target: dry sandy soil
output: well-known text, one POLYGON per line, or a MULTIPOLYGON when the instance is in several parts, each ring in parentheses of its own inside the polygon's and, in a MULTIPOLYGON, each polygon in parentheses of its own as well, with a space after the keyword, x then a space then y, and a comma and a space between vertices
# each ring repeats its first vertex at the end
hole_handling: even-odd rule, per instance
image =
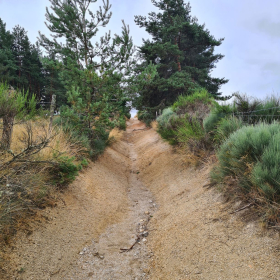
POLYGON ((222 195, 215 190, 202 187, 209 183, 209 166, 198 170, 184 166, 184 156, 175 153, 167 143, 163 142, 155 131, 147 128, 135 118, 128 122, 128 128, 121 139, 112 146, 71 185, 56 208, 45 210, 43 214, 48 221, 36 227, 31 235, 19 234, 10 254, 10 265, 6 267, 6 279, 33 279, 37 280, 54 279, 179 279, 280 279, 280 251, 279 234, 275 231, 264 231, 258 222, 249 222, 242 219, 244 212, 252 210, 247 209, 234 214, 228 213, 241 206, 225 203, 222 195))

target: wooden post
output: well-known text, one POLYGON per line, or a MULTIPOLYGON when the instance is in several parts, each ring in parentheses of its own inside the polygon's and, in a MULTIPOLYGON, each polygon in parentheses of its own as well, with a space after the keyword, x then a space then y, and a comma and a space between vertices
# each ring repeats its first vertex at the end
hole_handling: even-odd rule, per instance
POLYGON ((50 109, 50 116, 49 131, 49 136, 51 136, 53 122, 54 112, 56 104, 56 95, 52 95, 52 97, 50 109))

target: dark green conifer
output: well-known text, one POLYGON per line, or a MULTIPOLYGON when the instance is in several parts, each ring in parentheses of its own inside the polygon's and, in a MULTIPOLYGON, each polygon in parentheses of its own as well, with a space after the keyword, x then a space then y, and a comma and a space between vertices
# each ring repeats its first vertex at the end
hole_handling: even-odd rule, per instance
POLYGON ((152 40, 144 40, 142 45, 139 49, 142 58, 144 62, 138 71, 142 70, 151 62, 156 66, 158 74, 155 78, 152 83, 139 93, 142 105, 150 107, 154 107, 164 101, 166 105, 173 103, 179 94, 190 94, 198 87, 204 87, 216 98, 221 95, 219 89, 221 85, 227 83, 226 79, 215 78, 211 77, 211 72, 219 60, 223 58, 223 55, 214 53, 214 48, 222 43, 223 39, 215 39, 205 27, 205 25, 199 24, 196 18, 190 15, 191 9, 190 4, 185 4, 183 0, 152 0, 153 4, 161 11, 157 13, 153 12, 149 13, 149 17, 139 16, 134 17, 136 24, 145 29, 152 36, 152 40))

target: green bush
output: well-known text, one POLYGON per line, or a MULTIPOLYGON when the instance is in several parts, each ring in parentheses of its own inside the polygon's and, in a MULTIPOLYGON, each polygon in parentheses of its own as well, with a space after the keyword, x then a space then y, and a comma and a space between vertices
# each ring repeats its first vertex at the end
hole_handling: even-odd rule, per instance
POLYGON ((138 120, 142 121, 148 126, 150 126, 150 124, 155 118, 154 114, 150 111, 146 110, 142 111, 138 111, 137 116, 138 116, 138 120))
POLYGON ((175 133, 178 143, 186 143, 186 144, 191 140, 197 140, 201 139, 204 135, 204 132, 202 127, 199 122, 195 119, 191 119, 191 122, 185 115, 185 118, 181 119, 180 120, 180 124, 179 124, 175 133))
POLYGON ((194 94, 187 96, 179 96, 176 102, 173 104, 172 109, 176 114, 180 116, 184 116, 186 113, 190 118, 194 118, 197 120, 202 123, 204 118, 208 115, 210 111, 214 106, 218 105, 217 103, 211 95, 204 89, 202 89, 195 91, 194 94))
POLYGON ((274 135, 271 140, 269 144, 262 155, 260 159, 254 167, 252 171, 252 183, 260 188, 264 194, 271 198, 275 198, 276 194, 279 198, 280 194, 280 131, 274 135))
POLYGON ((162 113, 162 115, 157 118, 157 123, 158 121, 159 126, 163 128, 163 127, 168 128, 166 127, 170 126, 170 122, 171 118, 176 116, 176 112, 175 114, 173 110, 171 110, 173 109, 169 107, 169 108, 164 109, 162 113))
POLYGON ((97 124, 95 128, 90 128, 85 126, 85 124, 81 123, 80 118, 77 114, 73 113, 69 108, 65 107, 65 108, 62 112, 61 116, 55 119, 55 125, 62 125, 63 132, 69 135, 70 141, 75 144, 79 144, 86 148, 88 153, 90 157, 95 158, 102 153, 105 149, 108 143, 109 133, 103 126, 97 124))
POLYGON ((119 122, 118 127, 123 130, 126 130, 126 121, 125 116, 121 116, 119 119, 119 122))
POLYGON ((238 118, 234 117, 230 117, 226 118, 223 118, 219 121, 215 130, 214 131, 214 139, 217 144, 220 144, 228 138, 231 134, 239 129, 244 126, 244 124, 242 120, 238 118))
POLYGON ((279 141, 280 137, 280 124, 276 122, 272 124, 266 124, 262 123, 255 126, 245 126, 233 133, 221 146, 217 154, 219 161, 219 165, 214 171, 212 177, 215 180, 224 181, 229 175, 237 180, 240 187, 247 192, 250 192, 254 187, 266 197, 270 199, 278 197, 279 201, 280 189, 279 185, 280 175, 279 171, 280 169, 279 141))
POLYGON ((80 169, 80 167, 74 163, 75 159, 75 157, 61 156, 57 159, 58 161, 58 166, 52 170, 52 174, 54 175, 54 180, 55 184, 63 185, 67 185, 75 180, 75 179, 78 175, 78 173, 80 169))
POLYGON ((108 140, 109 138, 109 132, 103 127, 99 126, 90 131, 90 137, 89 135, 90 141, 91 150, 90 153, 91 157, 95 158, 99 155, 103 153, 105 149, 109 142, 108 140))
POLYGON ((218 124, 222 119, 227 117, 234 112, 234 108, 230 105, 219 105, 217 102, 213 108, 210 113, 203 121, 203 126, 206 132, 209 133, 213 133, 215 129, 216 129, 218 124))
POLYGON ((176 136, 176 131, 174 129, 165 127, 159 127, 158 129, 158 133, 160 134, 162 138, 168 141, 170 145, 174 145, 178 144, 176 136))
POLYGON ((273 96, 268 97, 264 100, 260 100, 253 98, 251 98, 246 95, 235 94, 234 106, 235 108, 236 114, 238 117, 243 119, 243 121, 248 123, 253 124, 260 122, 260 121, 268 123, 271 123, 276 120, 280 120, 280 101, 279 97, 273 96))
POLYGON ((213 105, 217 103, 215 101, 214 99, 208 92, 206 89, 202 89, 195 91, 193 94, 189 95, 180 95, 176 101, 172 106, 172 110, 175 112, 190 106, 197 103, 198 102, 202 103, 206 105, 209 104, 213 105))

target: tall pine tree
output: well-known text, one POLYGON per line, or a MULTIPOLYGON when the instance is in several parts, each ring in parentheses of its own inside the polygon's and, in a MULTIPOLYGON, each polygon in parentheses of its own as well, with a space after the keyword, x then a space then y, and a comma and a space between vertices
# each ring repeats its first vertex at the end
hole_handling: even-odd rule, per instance
POLYGON ((0 81, 5 82, 17 89, 27 91, 29 91, 30 95, 35 94, 38 100, 41 98, 41 94, 44 87, 44 75, 43 66, 41 62, 41 53, 38 45, 34 45, 30 43, 27 33, 22 27, 18 26, 14 27, 12 33, 6 30, 6 25, 0 18, 0 81))
POLYGON ((0 82, 7 82, 9 83, 15 79, 16 75, 16 65, 14 56, 12 51, 13 37, 11 33, 7 30, 6 29, 6 25, 0 17, 0 82))
MULTIPOLYGON (((61 109, 61 116, 62 122, 71 123, 80 134, 86 133, 91 142, 97 140, 97 131, 114 125, 122 113, 126 112, 126 97, 123 90, 123 77, 129 67, 131 57, 134 51, 132 40, 129 34, 129 28, 123 22, 122 35, 111 36, 110 32, 106 34, 98 40, 96 38, 100 27, 105 27, 109 21, 111 17, 109 0, 103 0, 103 7, 99 7, 95 13, 91 9, 93 5, 98 0, 50 0, 51 5, 51 9, 47 8, 46 17, 47 21, 46 24, 52 34, 52 39, 47 38, 44 34, 40 34, 40 44, 47 50, 49 57, 57 57, 61 65, 61 71, 59 76, 67 91, 67 97, 68 105, 61 109)), ((53 65, 49 64, 49 73, 52 73, 53 65)))
POLYGON ((185 4, 183 0, 152 0, 153 4, 161 11, 157 13, 153 12, 149 13, 149 17, 141 16, 136 16, 135 19, 136 24, 143 28, 152 36, 152 40, 144 40, 142 46, 138 49, 144 62, 136 71, 141 72, 150 63, 155 65, 158 73, 151 82, 139 92, 138 105, 139 109, 143 106, 151 107, 155 107, 163 102, 167 105, 171 105, 180 94, 190 94, 198 87, 205 87, 216 99, 222 94, 218 91, 221 85, 227 83, 226 79, 215 78, 211 77, 211 72, 219 60, 223 58, 223 55, 214 53, 214 49, 222 43, 223 39, 215 39, 205 27, 204 25, 200 25, 196 19, 190 15, 191 9, 190 4, 185 4))

